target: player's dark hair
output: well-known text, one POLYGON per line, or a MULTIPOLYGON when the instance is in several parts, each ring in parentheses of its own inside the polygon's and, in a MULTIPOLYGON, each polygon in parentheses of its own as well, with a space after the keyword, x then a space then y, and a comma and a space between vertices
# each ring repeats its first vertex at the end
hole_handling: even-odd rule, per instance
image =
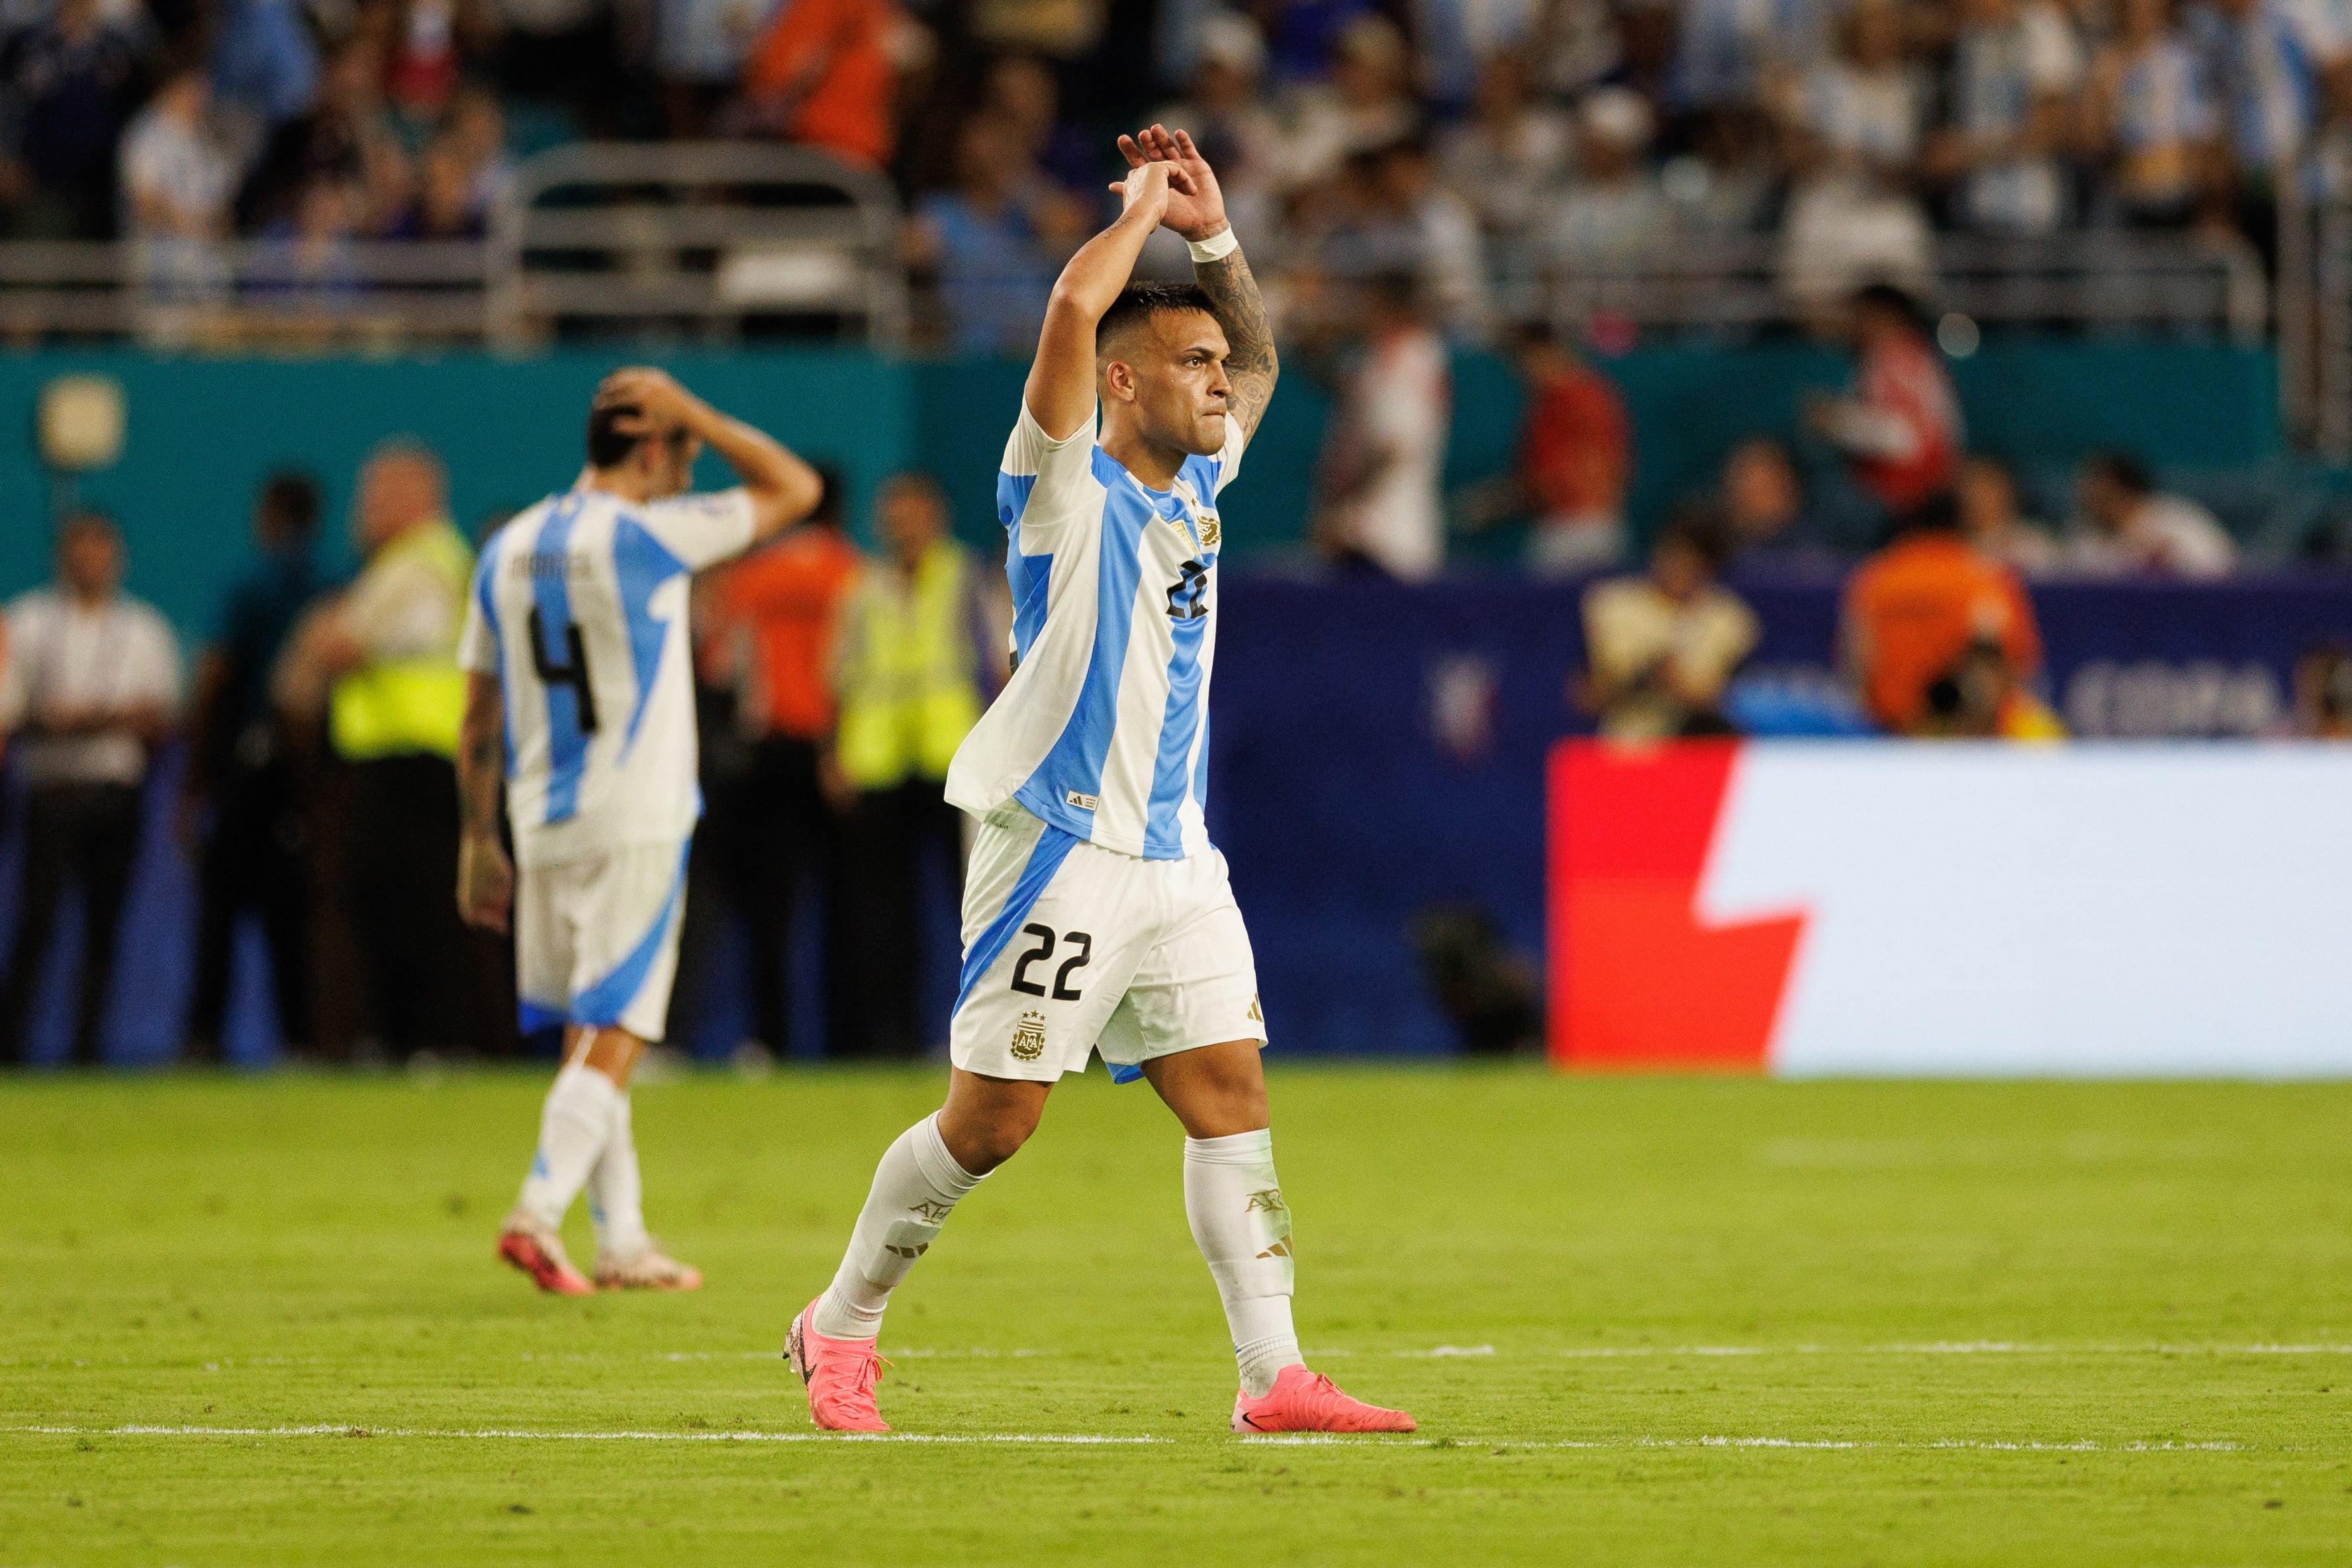
POLYGON ((2147 496, 2155 486, 2147 466, 2135 454, 2120 449, 2108 449, 2093 454, 2086 461, 2086 468, 2133 496, 2147 496))
POLYGON ((307 472, 289 469, 273 474, 266 483, 260 497, 260 510, 271 528, 290 538, 307 538, 313 535, 322 509, 321 492, 316 480, 307 472))
POLYGON ((1660 546, 1677 545, 1688 549, 1700 558, 1711 573, 1719 573, 1733 553, 1734 542, 1729 524, 1715 507, 1704 502, 1686 502, 1677 508, 1661 530, 1657 541, 1660 546))
POLYGON ((1945 488, 1925 497, 1901 515, 1896 530, 1898 534, 1932 533, 1958 533, 1961 527, 1961 516, 1956 493, 1945 488))
POLYGON ((645 436, 620 429, 620 421, 635 418, 642 412, 637 405, 626 403, 599 403, 592 408, 587 424, 586 444, 589 464, 600 469, 615 467, 627 460, 642 442, 645 436))
POLYGON ((838 528, 843 526, 845 515, 846 488, 843 475, 837 467, 827 464, 813 464, 821 486, 819 498, 804 521, 809 525, 823 528, 838 528))
POLYGON ((1911 329, 1925 334, 1927 324, 1925 310, 1917 298, 1908 291, 1895 285, 1883 281, 1869 284, 1857 290, 1852 298, 1857 307, 1868 308, 1874 308, 1901 318, 1911 329))
POLYGON ((1097 323, 1097 343, 1106 347, 1118 336, 1161 315, 1195 312, 1214 316, 1214 310, 1207 294, 1196 283, 1149 280, 1128 283, 1097 323))

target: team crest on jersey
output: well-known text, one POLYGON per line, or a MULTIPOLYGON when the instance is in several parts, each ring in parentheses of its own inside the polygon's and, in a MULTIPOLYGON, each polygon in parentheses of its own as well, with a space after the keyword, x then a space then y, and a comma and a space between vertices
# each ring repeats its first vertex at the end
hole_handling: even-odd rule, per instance
POLYGON ((1012 1038, 1009 1052, 1018 1061, 1034 1061, 1041 1057, 1045 1045, 1045 1018, 1041 1012, 1030 1010, 1024 1013, 1012 1038))
POLYGON ((1205 551, 1218 549, 1221 538, 1221 516, 1213 510, 1203 510, 1197 514, 1196 524, 1200 546, 1205 551))

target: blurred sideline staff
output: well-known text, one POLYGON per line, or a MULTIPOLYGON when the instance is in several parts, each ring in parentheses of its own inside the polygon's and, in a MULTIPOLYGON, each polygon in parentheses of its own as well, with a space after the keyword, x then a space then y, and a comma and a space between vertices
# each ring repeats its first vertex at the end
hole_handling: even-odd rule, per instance
POLYGON ((436 457, 420 444, 398 440, 382 446, 362 469, 355 511, 365 566, 349 589, 317 608, 295 634, 277 682, 280 704, 298 716, 325 711, 331 750, 344 767, 343 891, 370 998, 375 1040, 394 1055, 463 1044, 462 1003, 467 946, 448 890, 456 884, 458 825, 454 759, 467 688, 455 657, 475 556, 447 515, 446 472, 436 457))
POLYGON ((861 569, 861 556, 844 532, 845 491, 839 474, 823 470, 824 497, 806 520, 751 553, 712 572, 701 583, 702 737, 707 813, 690 851, 677 989, 673 994, 669 1027, 672 1042, 685 1041, 711 988, 719 931, 730 906, 744 919, 750 940, 753 1039, 781 1055, 792 1055, 792 929, 798 890, 814 878, 824 931, 831 1036, 841 1033, 841 883, 835 817, 820 783, 819 756, 831 743, 836 716, 830 668, 843 603, 861 569))
POLYGON ((835 678, 840 717, 826 770, 827 787, 846 810, 843 834, 848 1033, 841 1047, 858 1056, 912 1056, 923 1049, 919 1021, 923 994, 919 919, 923 861, 936 857, 960 903, 964 850, 964 818, 943 796, 949 764, 984 706, 980 671, 987 668, 992 686, 1003 684, 1010 605, 947 533, 947 502, 936 484, 923 475, 901 474, 885 484, 877 505, 877 530, 887 553, 862 572, 843 610, 835 678))
POLYGON ((1759 641, 1759 624, 1747 603, 1716 580, 1731 549, 1727 528, 1712 511, 1687 508, 1670 522, 1654 545, 1648 572, 1597 582, 1585 592, 1582 608, 1589 664, 1580 704, 1598 716, 1601 733, 1616 739, 1649 740, 1731 733, 1722 705, 1729 679, 1759 641))
POLYGON ((270 701, 269 678, 299 620, 322 587, 314 549, 322 497, 314 478, 289 470, 270 477, 259 496, 252 524, 257 558, 227 592, 213 643, 198 664, 192 706, 190 753, 180 801, 180 840, 198 868, 200 894, 194 995, 184 1055, 192 1061, 219 1061, 234 972, 237 925, 248 912, 257 917, 266 943, 280 1033, 289 1051, 303 1054, 312 1040, 310 801, 287 734, 270 701))
POLYGON ((7 608, 9 657, 0 686, 0 726, 17 733, 19 764, 29 789, 16 932, 5 988, 0 990, 0 1065, 22 1062, 29 1007, 50 952, 66 889, 78 879, 83 894, 84 933, 72 1056, 79 1065, 99 1063, 123 906, 142 838, 142 793, 155 745, 168 733, 179 707, 179 649, 170 627, 152 608, 121 591, 123 541, 111 517, 88 509, 69 517, 60 528, 56 549, 57 586, 24 594, 7 608))
POLYGON ((1918 505, 1903 519, 1895 539, 1856 570, 1845 587, 1841 648, 1870 719, 1891 733, 2049 739, 2063 735, 2056 718, 2026 688, 2042 658, 2042 643, 2031 601, 2015 570, 1979 553, 1961 534, 1958 501, 1947 492, 1918 505))

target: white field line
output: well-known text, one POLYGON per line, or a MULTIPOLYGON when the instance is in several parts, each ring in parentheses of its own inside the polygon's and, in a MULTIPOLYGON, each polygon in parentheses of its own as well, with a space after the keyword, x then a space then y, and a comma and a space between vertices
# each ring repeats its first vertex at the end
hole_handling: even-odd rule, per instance
MULTIPOLYGON (((1178 1441, 1168 1437, 1081 1434, 832 1434, 811 1431, 678 1432, 366 1427, 350 1425, 312 1425, 254 1427, 131 1424, 110 1427, 26 1426, 8 1429, 23 1434, 88 1437, 373 1437, 473 1441, 720 1443, 816 1443, 852 1442, 948 1445, 1024 1445, 1086 1447, 1157 1446, 1178 1441)), ((1525 1439, 1506 1437, 1446 1438, 1444 1446, 1462 1449, 1621 1451, 1660 1449, 1745 1449, 1849 1451, 1965 1451, 2038 1453, 2224 1453, 2284 1450, 2232 1442, 2137 1441, 2117 1443, 1945 1438, 1908 1442, 1759 1437, 1708 1436, 1686 1438, 1525 1439)), ((1285 1434, 1242 1437, 1249 1446, 1430 1447, 1430 1440, 1383 1435, 1285 1434)))
POLYGON ((1160 1444, 1171 1440, 1157 1437, 1081 1434, 846 1434, 804 1431, 663 1432, 640 1430, 578 1431, 375 1427, 350 1424, 241 1427, 131 1424, 102 1427, 29 1426, 12 1429, 26 1434, 95 1437, 378 1437, 447 1440, 520 1440, 577 1442, 772 1443, 859 1441, 930 1444, 1025 1444, 1056 1446, 1127 1446, 1160 1444))
MULTIPOLYGON (((2223 1356, 2352 1354, 2352 1343, 2172 1344, 2157 1343, 2147 1343, 2037 1344, 2000 1342, 1945 1342, 1856 1346, 1802 1344, 1770 1346, 1729 1346, 1717 1345, 1579 1347, 1561 1349, 1553 1354, 1570 1358, 1682 1357, 1729 1357, 1784 1354, 1830 1356, 2021 1355, 2026 1356, 2107 1355, 2223 1356)), ((1399 1352, 1400 1355, 1464 1354, 1442 1349, 1435 1352, 1399 1352)))

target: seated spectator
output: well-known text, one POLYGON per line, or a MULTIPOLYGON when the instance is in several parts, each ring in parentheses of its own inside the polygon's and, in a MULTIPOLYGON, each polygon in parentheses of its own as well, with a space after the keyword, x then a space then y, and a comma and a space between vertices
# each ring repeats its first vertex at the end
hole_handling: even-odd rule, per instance
POLYGON ((125 234, 138 239, 172 245, 201 245, 227 235, 235 168, 215 136, 208 79, 201 67, 185 66, 169 78, 148 106, 131 122, 121 148, 121 193, 125 234))
POLYGON ((1042 323, 1045 302, 1058 261, 1077 244, 1088 214, 1037 172, 1017 130, 993 116, 981 115, 965 123, 959 134, 956 188, 920 197, 908 225, 908 248, 911 263, 935 270, 950 341, 961 352, 1013 354, 1030 352, 1042 323))
POLYGON ((316 104, 278 128, 246 181, 236 201, 244 225, 259 232, 296 218, 299 204, 320 178, 335 180, 352 191, 354 232, 370 236, 394 233, 410 214, 417 183, 412 162, 393 125, 381 91, 383 55, 376 41, 362 36, 345 46, 329 60, 316 104))
POLYGON ((1862 0, 1841 22, 1838 57, 1818 66, 1806 78, 1798 121, 1790 129, 1800 174, 1784 223, 1783 284, 1793 297, 1812 306, 1841 298, 1869 280, 1898 279, 1917 287, 1933 280, 1928 218, 1912 190, 1929 90, 1903 57, 1902 16, 1894 0, 1862 0))
POLYGON ((2293 671, 2293 735, 2305 738, 2335 741, 2352 740, 2352 649, 2337 642, 2311 647, 2299 657, 2293 671))
POLYGON ((2071 101, 2084 76, 2080 47, 2066 13, 2050 0, 1963 0, 1961 30, 1956 42, 1952 85, 1954 125, 1937 139, 1929 161, 1942 177, 1959 182, 1958 214, 1969 225, 1990 232, 2018 235, 2047 234, 2064 218, 2065 182, 2057 158, 2069 141, 2075 114, 2071 101))
POLYGON ((2148 575, 2196 580, 2221 579, 2231 574, 2237 566, 2237 548, 2210 511, 2187 497, 2157 492, 2146 466, 2129 453, 2110 450, 2085 460, 2076 483, 2084 526, 2069 542, 2065 560, 2070 570, 2095 578, 2148 575))
POLYGON ((997 58, 988 68, 980 110, 1011 127, 1039 172, 1073 195, 1098 204, 1108 179, 1124 174, 1123 164, 1106 150, 1105 139, 1088 134, 1063 117, 1061 85, 1053 70, 1036 54, 1016 53, 997 58))
POLYGON ((2015 570, 1979 555, 1960 534, 1957 501, 1948 493, 1930 497, 1904 517, 1895 540, 1858 567, 1845 587, 1841 633, 1842 653, 1869 718, 1885 729, 1899 736, 1933 733, 1951 716, 1930 708, 1930 691, 1940 681, 1959 679, 1962 665, 1980 643, 1995 648, 2011 689, 2021 688, 2040 665, 2042 643, 2031 601, 2015 570))
MULTIPOLYGON (((776 10, 751 50, 742 81, 754 121, 770 133, 800 144, 819 147, 859 166, 878 170, 887 166, 894 153, 898 63, 893 56, 902 30, 912 26, 892 0, 791 0, 776 10)), ((706 73, 721 62, 731 46, 740 55, 741 43, 729 35, 757 16, 739 4, 718 23, 704 22, 695 53, 706 73)), ((687 5, 689 16, 711 11, 709 5, 687 5)))
POLYGON ((61 0, 49 18, 10 33, 0 51, 0 187, 17 204, 11 228, 26 238, 90 239, 106 238, 113 232, 117 145, 135 102, 144 43, 133 27, 107 18, 102 0, 61 0))
POLYGON ((1804 478, 1788 444, 1771 436, 1752 436, 1736 444, 1724 461, 1718 484, 1718 504, 1734 557, 1740 565, 1779 570, 1828 568, 1838 560, 1819 515, 1810 504, 1804 478))
POLYGON ((1312 532, 1320 553, 1342 566, 1365 566, 1407 582, 1427 579, 1441 570, 1444 554, 1444 519, 1440 491, 1451 404, 1450 371, 1444 341, 1428 324, 1414 276, 1388 272, 1372 280, 1361 314, 1361 358, 1342 389, 1319 463, 1318 504, 1312 532))
MULTIPOLYGON (((1617 5, 1610 0, 1544 0, 1535 37, 1521 48, 1534 83, 1551 99, 1568 101, 1616 75, 1625 63, 1628 53, 1617 5)), ((1634 8, 1663 14, 1666 7, 1654 4, 1634 8)))
POLYGON ((1824 53, 1832 5, 1824 0, 1790 0, 1786 4, 1757 5, 1745 0, 1671 0, 1674 50, 1669 107, 1678 114, 1703 112, 1728 105, 1769 101, 1785 83, 1801 78, 1824 53))
POLYGON ((1448 135, 1444 145, 1444 169, 1448 184, 1471 204, 1484 230, 1490 235, 1515 240, 1528 235, 1538 221, 1549 193, 1568 173, 1574 137, 1568 117, 1530 99, 1525 58, 1517 50, 1504 50, 1480 62, 1472 115, 1448 135))
POLYGON ((2197 46, 2216 81, 2235 184, 2231 193, 2241 232, 2270 256, 2278 234, 2275 172, 2305 153, 2324 123, 2352 114, 2352 34, 2336 7, 2291 0, 2212 0, 2196 13, 2197 46))
POLYGON ((2105 205, 2125 222, 2142 227, 2181 227, 2196 218, 2200 194, 2214 183, 2221 152, 2219 115, 2200 64, 2173 23, 2170 0, 2122 0, 2120 33, 2099 51, 2092 66, 2084 107, 2086 138, 2108 176, 2105 205))
POLYGON ((2010 566, 2027 577, 2048 575, 2061 563, 2060 547, 2048 530, 2021 516, 2015 476, 1999 458, 1980 455, 1969 458, 1961 467, 1956 494, 1963 535, 1975 549, 1989 559, 2010 566))
POLYGON ((1760 626, 1747 604, 1717 581, 1730 540, 1721 520, 1708 512, 1685 510, 1667 525, 1654 546, 1649 572, 1595 583, 1584 595, 1582 609, 1588 666, 1581 701, 1598 716, 1600 733, 1615 739, 1643 740, 1730 733, 1722 705, 1730 678, 1759 641, 1760 626))
POLYGON ((1560 341, 1548 323, 1531 322, 1517 329, 1514 364, 1522 388, 1523 409, 1516 470, 1480 508, 1486 516, 1529 514, 1534 523, 1528 543, 1528 569, 1538 577, 1571 576, 1617 564, 1624 549, 1624 505, 1632 474, 1632 434, 1623 399, 1614 385, 1560 341))
MULTIPOLYGON (((1275 226, 1274 186, 1283 162, 1282 129, 1260 97, 1265 51, 1256 26, 1245 16, 1219 10, 1202 23, 1192 77, 1183 99, 1161 107, 1152 119, 1171 130, 1185 130, 1216 173, 1235 233, 1266 234, 1275 226)), ((1146 246, 1151 273, 1190 281, 1191 263, 1181 237, 1163 228, 1146 246)))
POLYGON ((1328 83, 1302 89, 1286 131, 1279 183, 1295 190, 1330 178, 1349 156, 1391 145, 1413 132, 1421 116, 1409 92, 1411 61, 1403 36, 1389 19, 1368 12, 1349 19, 1335 39, 1328 83))
POLYGON ((28 786, 14 946, 5 988, 0 988, 0 1067, 21 1064, 33 998, 56 937, 67 890, 79 883, 84 919, 72 1059, 78 1065, 99 1063, 121 919, 142 836, 143 789, 156 746, 171 729, 179 704, 179 653, 171 628, 151 606, 122 592, 123 550, 119 530, 104 514, 83 511, 67 520, 57 539, 57 587, 22 595, 6 610, 12 658, 0 698, 0 722, 18 731, 18 764, 28 786))
POLYGON ((1379 152, 1369 161, 1360 207, 1351 236, 1369 264, 1357 268, 1360 274, 1389 267, 1411 269, 1421 277, 1423 298, 1432 315, 1451 337, 1475 342, 1485 336, 1488 306, 1484 248, 1473 211, 1458 194, 1439 183, 1434 159, 1426 140, 1413 136, 1379 152))
POLYGON ((1953 485, 1963 441, 1959 404, 1938 351, 1927 335, 1914 298, 1897 287, 1878 283, 1855 293, 1846 321, 1858 359, 1853 391, 1842 396, 1811 400, 1807 412, 1811 428, 1847 456, 1858 483, 1892 516, 1900 517, 1953 485))
POLYGON ((1661 251, 1672 244, 1673 208, 1643 159, 1654 130, 1654 116, 1647 102, 1628 88, 1602 87, 1587 95, 1579 111, 1579 142, 1574 176, 1557 199, 1545 226, 1549 254, 1565 265, 1625 260, 1661 251))
POLYGON ((1761 231, 1779 210, 1783 181, 1780 136, 1772 119, 1758 106, 1727 104, 1697 117, 1692 127, 1692 150, 1669 160, 1660 170, 1660 184, 1672 204, 1674 229, 1678 236, 1703 239, 1730 239, 1761 231))

